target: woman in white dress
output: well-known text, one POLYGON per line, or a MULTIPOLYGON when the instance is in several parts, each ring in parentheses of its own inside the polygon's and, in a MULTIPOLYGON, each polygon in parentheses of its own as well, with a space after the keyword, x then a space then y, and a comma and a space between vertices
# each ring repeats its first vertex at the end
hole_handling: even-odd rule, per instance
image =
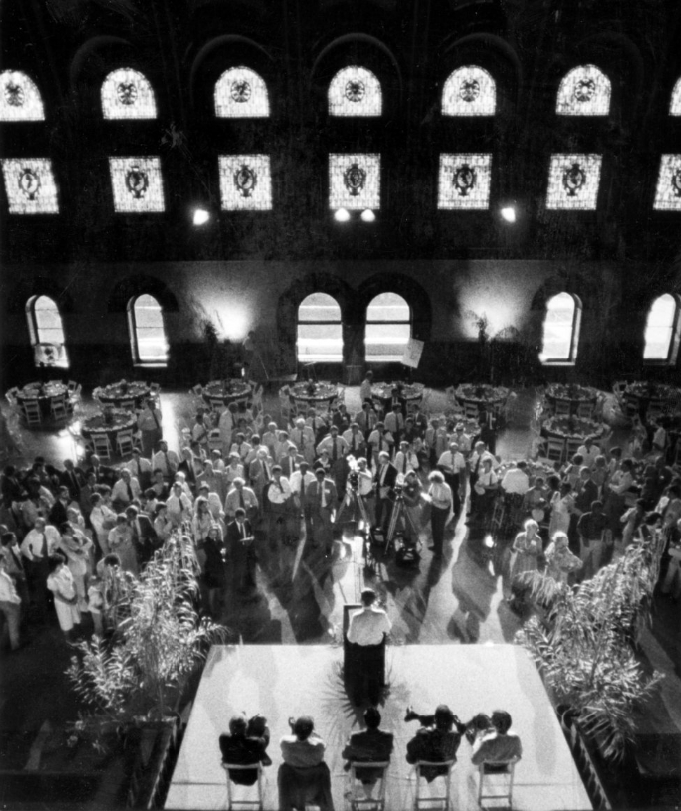
POLYGON ((95 535, 95 539, 101 551, 103 557, 109 553, 108 538, 110 531, 115 527, 116 519, 116 513, 109 505, 111 495, 94 493, 91 499, 92 509, 90 516, 90 522, 93 528, 95 535))
POLYGON ((73 576, 66 564, 66 560, 61 553, 50 557, 48 561, 48 567, 47 588, 54 593, 54 604, 61 630, 69 641, 70 633, 75 625, 79 625, 81 620, 76 591, 73 576))
POLYGON ((86 580, 91 572, 90 563, 90 553, 93 543, 84 533, 74 528, 72 524, 68 522, 60 527, 61 540, 60 547, 67 559, 67 565, 73 577, 75 587, 78 598, 78 606, 81 611, 88 611, 86 580))
POLYGON ((567 482, 562 482, 559 491, 554 492, 550 502, 551 512, 549 527, 549 537, 553 538, 554 534, 558 532, 567 534, 570 523, 570 515, 572 511, 574 503, 574 497, 572 494, 572 486, 567 482))
POLYGON ((117 554, 121 562, 121 569, 137 576, 139 572, 137 556, 132 529, 128 524, 125 514, 116 516, 116 526, 110 532, 108 538, 108 544, 110 552, 117 554))

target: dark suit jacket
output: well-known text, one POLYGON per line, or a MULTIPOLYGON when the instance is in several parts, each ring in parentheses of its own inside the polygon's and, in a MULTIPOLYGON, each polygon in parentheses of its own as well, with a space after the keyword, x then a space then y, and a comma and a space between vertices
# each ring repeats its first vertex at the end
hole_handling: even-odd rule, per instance
POLYGON ((100 464, 98 468, 92 466, 87 470, 87 474, 94 473, 96 477, 96 484, 104 484, 112 486, 117 477, 115 470, 111 467, 100 464))
POLYGON ((196 475, 193 463, 189 463, 184 459, 178 464, 178 472, 181 472, 185 475, 185 479, 192 489, 196 486, 196 475))
POLYGON ((151 519, 146 513, 139 513, 137 517, 138 530, 137 545, 137 551, 141 562, 146 562, 150 559, 158 545, 158 537, 151 519))
MULTIPOLYGON (((366 729, 352 734, 348 743, 341 755, 348 761, 357 763, 364 761, 384 762, 389 760, 393 747, 393 734, 379 729, 373 730, 366 729)), ((358 769, 356 774, 363 783, 375 782, 380 776, 380 770, 374 769, 358 769)))
MULTIPOLYGON (((338 503, 338 495, 335 483, 329 479, 324 479, 322 483, 326 491, 326 504, 328 509, 332 510, 338 503)), ((320 490, 318 481, 314 481, 307 486, 306 493, 306 503, 309 509, 313 511, 317 509, 318 501, 320 490)))
MULTIPOLYGON (((252 544, 241 544, 242 537, 239 525, 238 525, 235 519, 227 525, 226 532, 226 540, 227 554, 233 557, 245 554, 248 550, 252 548, 252 544)), ((246 536, 251 538, 253 534, 250 521, 246 520, 244 522, 246 536)))
MULTIPOLYGON (((393 488, 396 481, 398 472, 396 467, 392 463, 388 463, 388 465, 383 482, 383 486, 393 488)), ((380 485, 380 480, 381 466, 379 465, 375 474, 374 480, 379 487, 380 485)))
MULTIPOLYGON (((407 745, 406 761, 413 764, 419 761, 442 762, 452 760, 456 761, 456 755, 462 736, 456 731, 442 731, 435 728, 429 729, 420 729, 407 745)), ((438 776, 446 773, 446 767, 423 767, 421 772, 429 783, 438 776)))
POLYGON ((57 500, 51 509, 48 518, 49 523, 53 524, 58 530, 62 524, 68 521, 67 508, 60 500, 57 500))
POLYGON ((68 487, 72 499, 78 501, 80 495, 80 491, 85 482, 84 474, 80 468, 74 467, 71 472, 65 470, 60 473, 60 481, 62 486, 68 487))
MULTIPOLYGON (((238 765, 245 765, 269 760, 265 750, 269 740, 265 737, 251 737, 226 734, 219 736, 219 743, 223 762, 238 765)), ((244 785, 253 785, 257 779, 257 770, 232 770, 228 773, 233 783, 244 785)))

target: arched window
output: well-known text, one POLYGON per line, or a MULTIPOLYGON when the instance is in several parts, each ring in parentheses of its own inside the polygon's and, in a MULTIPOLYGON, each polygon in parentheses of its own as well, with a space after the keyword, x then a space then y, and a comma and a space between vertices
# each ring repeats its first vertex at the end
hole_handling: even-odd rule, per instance
POLYGON ((129 327, 133 359, 136 364, 166 365, 168 358, 168 345, 164 325, 162 308, 157 300, 151 295, 145 294, 131 300, 128 305, 129 327))
POLYGON ((53 173, 51 160, 47 158, 28 158, 24 159, 2 159, 2 165, 5 187, 11 214, 50 214, 59 213, 59 206, 56 181, 53 173))
POLYGON ((23 72, 7 70, 0 73, 0 121, 41 121, 45 120, 44 108, 40 92, 32 79, 23 72))
POLYGON ((675 297, 669 294, 664 294, 653 301, 647 317, 644 339, 644 360, 666 362, 672 364, 676 362, 679 344, 679 302, 675 297))
POLYGON ((670 102, 670 115, 675 116, 681 116, 681 78, 679 78, 676 83, 673 89, 670 102))
POLYGON ((380 83, 376 76, 368 69, 358 66, 350 66, 340 70, 331 81, 328 92, 329 112, 330 116, 349 117, 373 117, 380 116, 382 112, 382 95, 380 83))
POLYGON ((319 292, 307 296, 300 305, 298 312, 297 343, 297 356, 299 361, 311 361, 343 362, 343 342, 341 316, 341 310, 337 301, 330 295, 319 292))
POLYGON ((609 114, 611 94, 611 84, 609 79, 599 68, 592 64, 579 66, 569 71, 561 80, 557 94, 556 113, 560 115, 573 116, 603 116, 609 114))
POLYGON ((653 207, 657 210, 681 210, 681 154, 665 154, 661 156, 655 197, 653 207))
POLYGON ((270 108, 267 87, 263 79, 255 71, 243 66, 228 69, 220 77, 216 83, 214 93, 215 113, 217 117, 236 118, 259 118, 270 117, 270 108))
POLYGON ((408 304, 402 297, 394 293, 381 293, 372 300, 367 307, 365 333, 365 356, 367 361, 382 361, 386 362, 401 361, 407 344, 411 337, 411 312, 408 304))
POLYGON ((555 363, 559 364, 574 363, 577 356, 581 316, 581 304, 578 298, 563 291, 549 299, 547 303, 543 327, 542 351, 540 355, 540 361, 545 364, 555 363))
POLYGON ((34 348, 35 366, 55 366, 67 368, 69 364, 66 348, 61 316, 55 301, 46 296, 34 296, 27 302, 26 311, 31 344, 34 348))
POLYGON ((113 71, 106 76, 101 88, 101 98, 103 117, 108 120, 123 119, 154 119, 158 116, 154 91, 148 79, 140 72, 131 68, 121 68, 113 71))
POLYGON ((488 71, 478 66, 472 65, 467 65, 458 68, 452 72, 445 82, 442 95, 442 114, 446 116, 494 116, 496 111, 496 84, 494 79, 488 71))

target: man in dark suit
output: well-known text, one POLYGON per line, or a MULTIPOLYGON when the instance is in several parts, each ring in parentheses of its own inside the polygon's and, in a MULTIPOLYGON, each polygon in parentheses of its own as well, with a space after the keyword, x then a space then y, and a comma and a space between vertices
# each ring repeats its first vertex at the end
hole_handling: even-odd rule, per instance
POLYGON ((245 509, 238 507, 235 512, 235 519, 227 525, 226 539, 228 567, 232 572, 233 579, 232 583, 234 591, 242 594, 252 591, 256 588, 255 570, 256 566, 256 557, 253 542, 253 535, 250 522, 246 518, 245 509))
POLYGON ((66 486, 60 486, 57 499, 51 509, 48 517, 50 523, 56 527, 60 527, 69 520, 67 510, 71 503, 70 489, 66 486))
POLYGON ((60 481, 61 485, 68 487, 71 500, 78 502, 80 498, 80 491, 85 482, 85 478, 83 472, 80 468, 75 467, 72 460, 67 459, 63 461, 64 466, 64 470, 60 475, 60 481))
POLYGON ((150 560, 159 544, 157 535, 150 517, 145 513, 140 511, 135 505, 130 505, 125 511, 128 524, 131 528, 133 533, 133 540, 137 553, 138 561, 140 565, 146 564, 150 560))
MULTIPOLYGON (((348 761, 345 765, 345 771, 349 770, 352 762, 385 762, 389 761, 393 746, 393 734, 379 729, 381 718, 379 711, 374 707, 369 707, 364 714, 364 718, 366 729, 351 734, 341 756, 348 761)), ((381 775, 381 770, 373 768, 358 769, 356 771, 357 776, 363 785, 367 798, 371 797, 371 790, 381 775)))
MULTIPOLYGON (((259 762, 265 765, 271 765, 271 760, 266 751, 270 738, 270 733, 263 716, 256 715, 247 722, 245 716, 234 716, 230 719, 229 728, 229 733, 223 733, 219 738, 219 744, 223 763, 235 765, 247 765, 259 762)), ((254 785, 257 779, 257 769, 245 770, 229 770, 229 778, 233 783, 243 785, 254 785)))
POLYGON ((86 472, 87 474, 92 473, 95 477, 95 484, 103 484, 112 487, 117 477, 114 468, 102 465, 99 457, 94 453, 90 458, 90 466, 86 472))
POLYGON ((397 478, 397 469, 390 462, 390 458, 387 452, 383 451, 378 454, 378 464, 374 479, 377 491, 376 510, 376 526, 386 532, 392 510, 394 491, 393 489, 397 478))
POLYGON ((318 547, 323 546, 328 554, 330 551, 333 539, 332 528, 332 516, 338 504, 338 494, 336 486, 332 480, 325 477, 325 471, 319 467, 315 472, 316 480, 308 485, 305 498, 306 504, 306 517, 308 532, 308 538, 312 539, 312 547, 318 547))
POLYGON ((300 455, 295 447, 289 447, 287 456, 283 457, 280 463, 282 474, 284 477, 290 480, 291 475, 298 469, 300 462, 305 458, 300 455))
MULTIPOLYGON (((452 712, 447 705, 438 705, 433 716, 419 715, 408 710, 404 720, 408 721, 414 719, 419 720, 423 725, 416 734, 407 744, 407 752, 406 759, 408 763, 414 764, 418 761, 428 761, 432 763, 443 763, 447 761, 456 761, 456 753, 459 747, 462 736, 466 728, 452 712)), ((447 773, 447 766, 422 766, 421 773, 428 782, 432 782, 436 777, 447 773)))

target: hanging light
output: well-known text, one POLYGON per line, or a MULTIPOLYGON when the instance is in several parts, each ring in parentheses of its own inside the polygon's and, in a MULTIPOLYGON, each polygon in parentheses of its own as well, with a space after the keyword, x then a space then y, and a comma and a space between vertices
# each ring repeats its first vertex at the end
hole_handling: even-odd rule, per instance
POLYGON ((516 223, 516 209, 512 206, 504 206, 500 211, 502 218, 507 222, 512 223, 516 223))
POLYGON ((348 222, 351 218, 350 212, 345 208, 340 208, 335 212, 334 217, 338 222, 348 222))
POLYGON ((370 209, 366 209, 361 212, 360 219, 365 222, 369 223, 374 222, 376 218, 374 212, 370 209))
POLYGON ((197 207, 193 212, 192 222, 196 226, 200 226, 206 224, 210 219, 210 212, 203 208, 197 207))

